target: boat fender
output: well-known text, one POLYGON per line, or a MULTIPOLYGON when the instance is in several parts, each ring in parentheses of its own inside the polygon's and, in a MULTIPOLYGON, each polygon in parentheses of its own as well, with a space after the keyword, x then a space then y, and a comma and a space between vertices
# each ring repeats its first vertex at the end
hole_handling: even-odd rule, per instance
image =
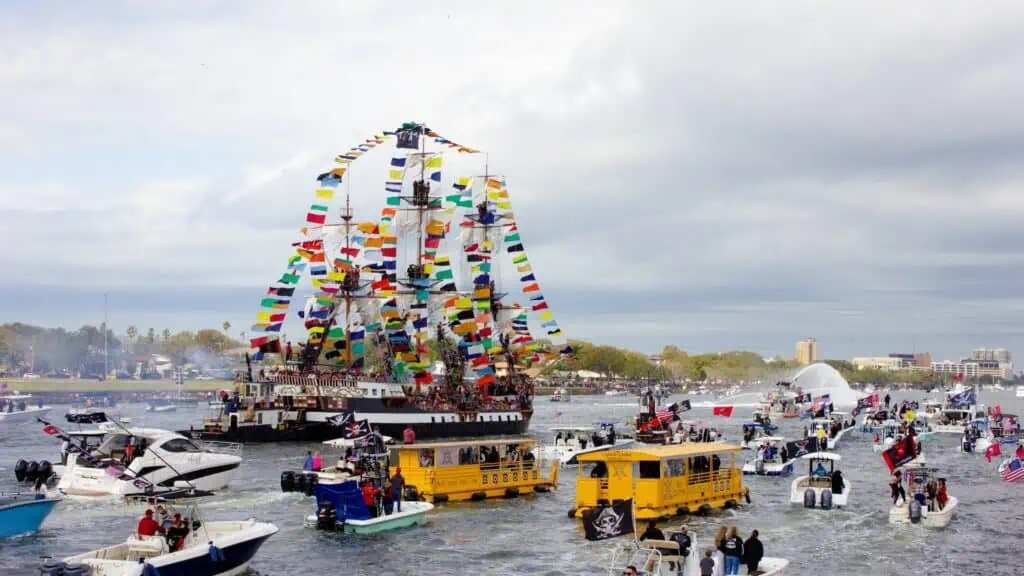
POLYGON ((211 559, 215 562, 221 562, 225 561, 225 557, 223 551, 219 548, 211 541, 209 543, 209 554, 211 559))
POLYGON ((39 568, 39 572, 41 576, 58 576, 62 575, 66 566, 66 562, 49 559, 43 561, 39 568))
POLYGON ((34 482, 38 474, 39 470, 39 464, 35 461, 31 461, 28 465, 25 475, 25 480, 29 482, 34 482))
POLYGON ((750 491, 747 487, 744 491, 744 497, 747 504, 751 503, 750 491))
POLYGON ((698 509, 698 514, 702 516, 705 516, 711 513, 712 509, 710 505, 706 504, 702 504, 698 509))
POLYGON ((157 567, 149 563, 143 563, 142 576, 159 576, 159 571, 157 567))
POLYGON ((731 499, 728 499, 724 504, 724 508, 728 510, 734 509, 738 506, 736 501, 731 499))
POLYGON ((404 492, 404 499, 408 501, 418 501, 421 499, 419 494, 415 485, 406 485, 404 492))
POLYGON ((433 498, 433 503, 437 504, 438 503, 442 503, 447 502, 449 498, 448 495, 442 494, 436 494, 433 498))
POLYGON ((508 488, 505 492, 505 498, 515 498, 519 496, 519 492, 518 488, 508 488))
POLYGON ((39 463, 39 469, 38 473, 37 478, 41 478, 44 481, 48 480, 53 474, 53 470, 52 465, 49 461, 44 460, 39 463))
POLYGON ((577 510, 576 508, 570 508, 567 514, 567 518, 571 519, 575 518, 577 510))
POLYGON ((807 488, 804 493, 804 499, 803 503, 805 508, 814 508, 816 503, 816 495, 815 491, 811 488, 807 488))
POLYGON ((316 473, 310 473, 306 474, 305 491, 305 496, 313 496, 315 492, 319 477, 316 473))
POLYGON ((26 473, 28 465, 28 462, 20 458, 15 465, 15 477, 18 482, 23 482, 26 478, 26 473))
POLYGON ((285 471, 281 473, 280 485, 281 485, 282 492, 290 492, 294 491, 295 487, 295 474, 291 471, 285 471))
POLYGON ((919 523, 922 517, 922 508, 920 503, 915 500, 911 500, 908 505, 909 516, 911 523, 915 524, 919 523))
POLYGON ((547 486, 542 485, 538 485, 534 487, 535 492, 540 493, 546 493, 550 491, 549 487, 547 486))
POLYGON ((63 572, 63 576, 90 576, 92 573, 92 567, 87 564, 75 563, 66 565, 63 572))
POLYGON ((679 516, 684 516, 689 514, 689 510, 688 507, 681 507, 676 510, 676 515, 679 516))
POLYGON ((476 492, 471 495, 471 500, 474 501, 481 501, 485 499, 486 497, 486 493, 484 492, 476 492))
POLYGON ((824 489, 821 494, 821 501, 820 505, 821 509, 828 510, 832 508, 832 497, 833 495, 831 489, 824 489))

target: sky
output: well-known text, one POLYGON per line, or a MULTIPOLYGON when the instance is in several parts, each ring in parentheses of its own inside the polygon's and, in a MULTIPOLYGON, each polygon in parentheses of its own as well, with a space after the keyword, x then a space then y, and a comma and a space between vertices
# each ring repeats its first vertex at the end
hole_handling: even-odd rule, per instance
MULTIPOLYGON (((927 2, 746 3, 742 9, 705 2, 293 2, 135 1, 95 3, 14 0, 0 14, 0 320, 70 327, 103 321, 103 293, 108 293, 111 328, 198 329, 231 321, 233 333, 252 324, 264 289, 280 275, 312 197, 316 175, 332 166, 333 155, 403 121, 423 121, 450 139, 487 151, 487 167, 506 176, 524 244, 555 317, 568 337, 656 352, 669 343, 692 352, 742 349, 793 357, 797 340, 813 335, 826 359, 929 350, 935 359, 958 358, 981 346, 1024 350, 1024 189, 1024 4, 927 2)), ((385 151, 353 170, 349 189, 358 213, 376 214, 382 204, 385 151)))

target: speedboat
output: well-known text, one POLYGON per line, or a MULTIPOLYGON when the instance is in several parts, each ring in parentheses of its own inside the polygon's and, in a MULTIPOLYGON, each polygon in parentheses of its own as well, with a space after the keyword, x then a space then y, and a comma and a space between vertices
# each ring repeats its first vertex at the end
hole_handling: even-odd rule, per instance
POLYGON ((364 503, 358 477, 337 483, 329 482, 320 482, 315 489, 317 504, 317 513, 306 517, 304 526, 327 531, 338 531, 349 534, 374 534, 424 524, 426 514, 435 507, 431 502, 401 500, 401 510, 393 509, 391 514, 381 513, 375 516, 364 503))
POLYGON ((791 486, 791 504, 801 504, 807 508, 819 507, 823 509, 829 509, 833 507, 841 508, 846 506, 852 487, 850 481, 845 479, 841 472, 835 469, 835 464, 841 460, 841 456, 828 452, 812 452, 800 457, 809 464, 809 474, 795 479, 791 486))
MULTIPOLYGON (((606 574, 610 576, 621 576, 629 566, 635 567, 637 573, 647 576, 701 576, 700 561, 704 557, 703 552, 709 543, 701 542, 695 533, 683 526, 676 528, 667 528, 663 530, 666 540, 656 540, 630 541, 617 544, 613 551, 611 563, 606 574)), ((761 576, 783 576, 789 564, 789 559, 765 556, 759 561, 757 574, 761 576)), ((721 553, 715 552, 713 557, 716 563, 715 574, 723 574, 723 561, 721 553)), ((744 575, 750 574, 746 565, 741 563, 739 574, 744 575)))
POLYGON ((170 404, 158 404, 148 403, 145 409, 148 412, 160 413, 169 412, 173 412, 177 410, 177 406, 170 404))
POLYGON ((782 437, 769 436, 756 439, 757 456, 743 465, 741 472, 745 475, 786 476, 793 474, 795 460, 787 457, 784 461, 781 448, 786 445, 786 439, 782 437))
POLYGON ((876 407, 865 410, 862 419, 859 431, 865 433, 876 433, 881 431, 885 422, 892 419, 893 414, 889 410, 884 407, 876 407))
POLYGON ((820 418, 815 418, 811 420, 811 431, 813 432, 820 428, 824 428, 827 436, 827 446, 828 450, 834 450, 845 434, 854 428, 855 424, 854 420, 849 414, 841 412, 833 412, 830 417, 820 418))
POLYGON ((43 522, 62 498, 58 497, 44 497, 34 494, 14 494, 10 495, 0 495, 0 538, 33 533, 37 532, 43 522))
POLYGON ((980 435, 975 442, 975 448, 984 453, 992 444, 997 443, 1014 446, 1020 443, 1020 430, 1017 416, 1013 414, 1007 414, 1003 413, 992 417, 991 421, 988 422, 987 430, 982 430, 980 435))
MULTIPOLYGON (((889 520, 890 524, 918 524, 927 528, 943 528, 949 525, 958 503, 958 499, 953 496, 948 496, 948 500, 940 510, 937 502, 930 511, 927 499, 927 484, 934 475, 936 469, 928 467, 922 455, 903 467, 903 476, 907 486, 907 501, 894 505, 890 509, 889 520)), ((944 483, 945 478, 937 478, 937 482, 944 483)))
POLYGON ((625 393, 626 392, 620 389, 610 389, 605 392, 606 397, 607 396, 617 396, 624 395, 625 393))
POLYGON ((250 562, 264 542, 279 531, 273 523, 259 522, 254 519, 227 521, 204 521, 196 504, 181 504, 171 500, 147 498, 143 502, 163 505, 172 513, 179 513, 186 519, 187 535, 172 550, 169 538, 162 535, 144 536, 133 533, 123 543, 64 558, 61 562, 46 561, 39 569, 43 574, 57 574, 56 570, 64 564, 63 574, 85 574, 86 570, 75 571, 74 566, 87 565, 97 576, 177 576, 233 576, 245 573, 250 562))
POLYGON ((42 417, 50 412, 51 407, 42 405, 41 402, 35 406, 30 406, 26 404, 26 400, 30 400, 33 395, 13 393, 15 394, 0 397, 0 405, 4 405, 3 409, 0 413, 0 422, 18 423, 34 421, 38 417, 42 417))
POLYGON ((556 435, 553 444, 544 446, 540 450, 539 456, 543 459, 548 461, 557 460, 562 467, 576 463, 576 456, 623 446, 628 444, 632 441, 628 439, 614 439, 610 434, 610 425, 602 423, 593 427, 577 426, 557 426, 550 428, 556 435))
POLYGON ((900 426, 898 422, 890 419, 882 423, 881 428, 875 435, 873 446, 874 452, 881 452, 886 450, 892 446, 895 442, 900 433, 900 426))
POLYGON ((962 435, 965 431, 973 417, 974 410, 970 408, 945 408, 942 409, 933 426, 935 432, 937 433, 962 435))
POLYGON ((571 396, 565 388, 559 388, 553 391, 551 396, 550 401, 555 402, 571 402, 571 396))
POLYGON ((105 423, 100 427, 109 434, 99 448, 87 454, 79 454, 68 462, 57 486, 59 490, 70 496, 98 497, 103 496, 127 496, 172 490, 183 485, 200 491, 214 491, 227 487, 241 463, 241 446, 237 444, 207 442, 199 445, 179 434, 162 429, 117 427, 111 423, 105 423), (128 455, 130 445, 132 454, 128 455))
POLYGON ((1016 397, 1020 398, 1024 396, 1024 385, 1022 385, 1016 387, 1016 397))
POLYGON ((743 431, 743 436, 744 440, 740 443, 742 449, 747 450, 756 449, 760 439, 771 436, 770 432, 774 431, 775 427, 771 430, 767 430, 763 424, 754 422, 752 423, 745 423, 742 425, 743 431))

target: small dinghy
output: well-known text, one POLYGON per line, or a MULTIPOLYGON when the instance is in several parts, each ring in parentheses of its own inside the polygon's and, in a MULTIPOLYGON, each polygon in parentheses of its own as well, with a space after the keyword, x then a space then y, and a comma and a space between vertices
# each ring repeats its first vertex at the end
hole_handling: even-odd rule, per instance
POLYGON ((896 525, 917 524, 927 528, 944 528, 950 524, 958 504, 957 497, 946 495, 945 501, 941 502, 946 480, 935 476, 936 469, 928 467, 923 457, 919 457, 903 468, 903 475, 907 488, 907 500, 891 507, 889 517, 889 522, 896 525), (934 482, 934 489, 939 498, 929 499, 929 485, 934 482))
POLYGON ((846 506, 852 487, 850 483, 835 466, 841 459, 840 455, 827 452, 815 452, 801 456, 809 464, 809 474, 795 479, 791 486, 791 504, 801 504, 806 508, 819 508, 827 510, 833 507, 842 508, 846 506))
POLYGON ((179 513, 183 521, 181 527, 172 527, 165 530, 166 534, 144 535, 133 533, 122 543, 65 558, 61 561, 46 561, 40 568, 41 574, 93 574, 103 576, 232 576, 246 572, 250 562, 264 542, 278 531, 278 526, 252 519, 241 521, 203 521, 198 504, 163 498, 140 498, 134 502, 145 505, 163 505, 171 516, 179 513))
POLYGON ((4 538, 18 535, 31 534, 37 532, 43 522, 62 498, 58 497, 44 497, 40 495, 30 493, 28 494, 0 494, 0 538, 4 538))

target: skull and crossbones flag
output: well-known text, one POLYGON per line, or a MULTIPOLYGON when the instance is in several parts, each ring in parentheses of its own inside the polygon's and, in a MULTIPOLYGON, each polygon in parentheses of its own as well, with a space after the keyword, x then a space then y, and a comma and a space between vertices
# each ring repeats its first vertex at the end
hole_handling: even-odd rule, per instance
POLYGON ((583 522, 586 539, 593 541, 607 539, 634 532, 633 512, 632 508, 633 502, 631 498, 613 505, 590 509, 583 514, 583 522))

